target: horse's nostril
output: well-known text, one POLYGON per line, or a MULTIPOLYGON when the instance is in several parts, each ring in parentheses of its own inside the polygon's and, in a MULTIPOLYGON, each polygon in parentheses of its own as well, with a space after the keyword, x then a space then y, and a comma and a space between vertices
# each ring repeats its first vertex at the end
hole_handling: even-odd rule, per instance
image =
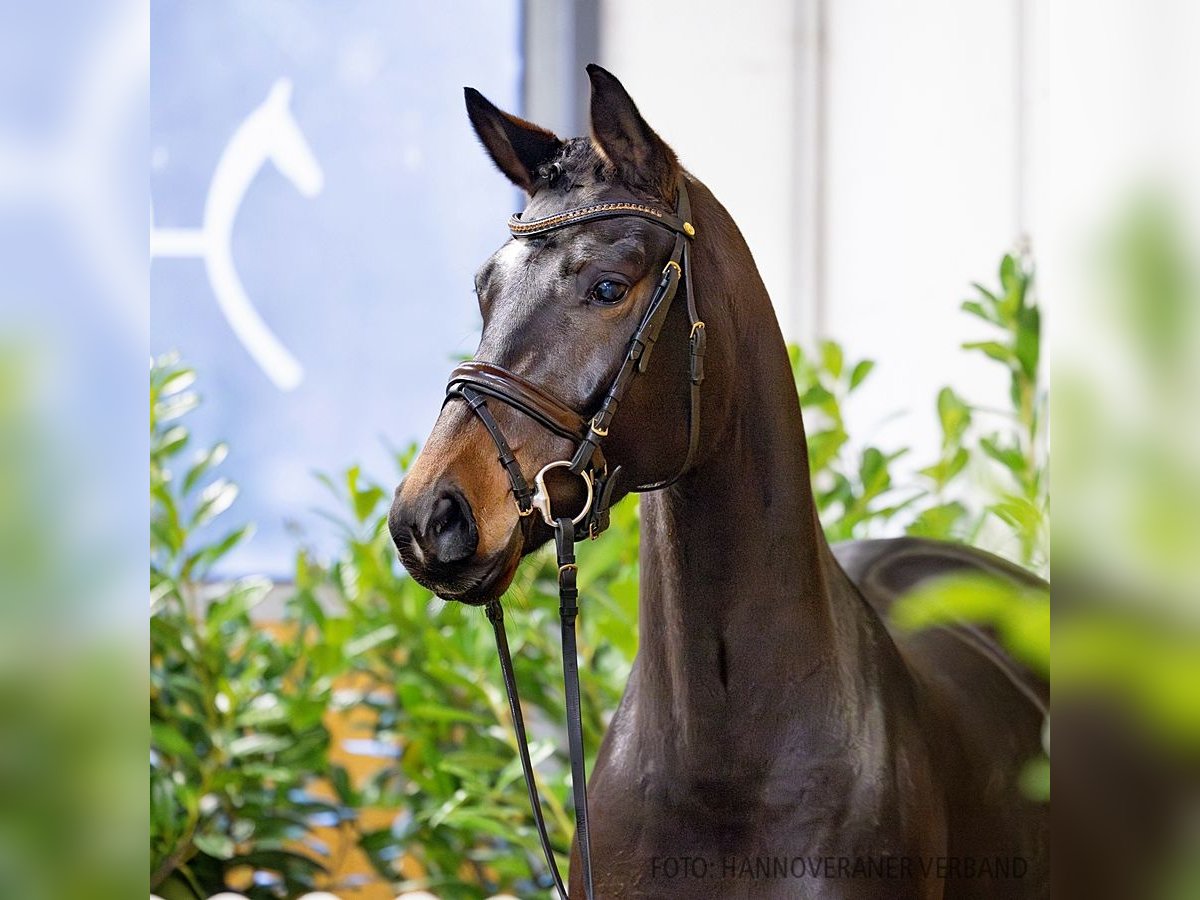
POLYGON ((477 546, 478 538, 476 525, 470 507, 465 498, 457 489, 449 489, 440 494, 433 504, 423 528, 419 529, 419 539, 423 550, 439 563, 448 564, 459 562, 472 556, 477 546))
POLYGON ((444 495, 435 503, 430 520, 430 526, 434 534, 440 534, 453 525, 459 518, 457 505, 450 496, 444 495))

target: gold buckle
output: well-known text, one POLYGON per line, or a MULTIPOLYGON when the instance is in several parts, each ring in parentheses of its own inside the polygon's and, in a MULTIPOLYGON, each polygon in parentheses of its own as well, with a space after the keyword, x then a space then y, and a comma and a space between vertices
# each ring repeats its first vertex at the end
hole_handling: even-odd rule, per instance
POLYGON ((693 323, 689 336, 689 339, 693 338, 698 331, 705 328, 705 324, 702 320, 698 320, 693 323))
POLYGON ((597 423, 597 417, 593 417, 590 424, 590 428, 597 436, 604 437, 608 436, 608 429, 600 427, 597 423))
POLYGON ((663 274, 666 274, 670 268, 674 267, 679 277, 682 277, 682 271, 679 263, 672 259, 668 261, 663 270, 663 274))

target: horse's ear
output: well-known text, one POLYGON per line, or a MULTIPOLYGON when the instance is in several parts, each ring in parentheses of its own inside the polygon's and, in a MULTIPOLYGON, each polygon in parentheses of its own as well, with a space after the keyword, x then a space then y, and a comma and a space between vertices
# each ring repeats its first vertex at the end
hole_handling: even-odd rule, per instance
POLYGON ((551 132, 499 109, 474 88, 464 88, 467 112, 474 130, 497 167, 518 187, 531 192, 536 180, 536 169, 555 158, 562 146, 562 141, 551 132))
POLYGON ((591 123, 593 144, 597 151, 616 168, 624 180, 664 197, 672 196, 678 164, 674 153, 646 122, 622 84, 608 71, 592 63, 586 67, 591 83, 591 123))

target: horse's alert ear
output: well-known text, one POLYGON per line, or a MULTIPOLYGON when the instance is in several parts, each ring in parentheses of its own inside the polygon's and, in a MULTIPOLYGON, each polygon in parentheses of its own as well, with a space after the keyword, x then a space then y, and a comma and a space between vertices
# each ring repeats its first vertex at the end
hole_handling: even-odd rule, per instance
POLYGON ((675 154, 647 124, 622 84, 608 71, 592 63, 586 67, 591 83, 591 123, 593 144, 598 152, 612 164, 626 181, 649 190, 664 198, 672 197, 678 165, 675 154))
POLYGON ((467 112, 474 130, 497 167, 517 186, 530 193, 536 181, 536 170, 542 165, 552 160, 559 152, 563 142, 551 132, 499 109, 474 88, 464 88, 467 112))

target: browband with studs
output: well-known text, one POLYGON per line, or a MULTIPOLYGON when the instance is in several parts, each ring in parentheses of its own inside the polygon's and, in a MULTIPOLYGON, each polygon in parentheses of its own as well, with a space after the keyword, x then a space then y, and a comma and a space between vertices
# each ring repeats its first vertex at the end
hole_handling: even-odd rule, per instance
POLYGON ((529 237, 559 229, 564 227, 611 218, 641 217, 689 238, 695 235, 695 230, 691 223, 681 218, 651 206, 631 201, 614 201, 579 207, 525 222, 518 213, 511 216, 508 225, 510 232, 516 237, 529 237))

